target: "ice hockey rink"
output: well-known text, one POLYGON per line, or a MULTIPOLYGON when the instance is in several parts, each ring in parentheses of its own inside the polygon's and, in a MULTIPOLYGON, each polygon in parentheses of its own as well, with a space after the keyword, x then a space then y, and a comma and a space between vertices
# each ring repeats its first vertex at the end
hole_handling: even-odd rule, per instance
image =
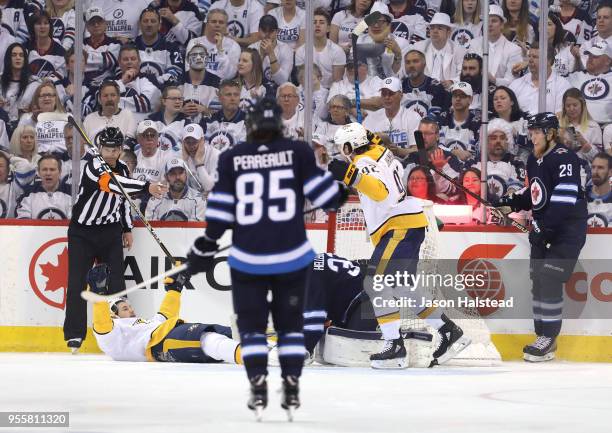
POLYGON ((0 360, 2 390, 0 397, 0 411, 70 411, 70 428, 0 428, 0 432, 8 431, 49 432, 169 432, 173 433, 278 432, 420 432, 452 433, 469 432, 609 432, 612 395, 612 365, 562 362, 535 364, 508 362, 498 367, 438 367, 434 369, 410 369, 398 371, 376 371, 365 368, 349 368, 318 366, 306 367, 302 381, 302 407, 297 411, 295 421, 289 424, 280 405, 278 368, 270 368, 270 402, 262 423, 256 422, 252 413, 246 407, 247 381, 242 367, 233 365, 138 363, 114 362, 100 355, 38 354, 1 353, 0 360))

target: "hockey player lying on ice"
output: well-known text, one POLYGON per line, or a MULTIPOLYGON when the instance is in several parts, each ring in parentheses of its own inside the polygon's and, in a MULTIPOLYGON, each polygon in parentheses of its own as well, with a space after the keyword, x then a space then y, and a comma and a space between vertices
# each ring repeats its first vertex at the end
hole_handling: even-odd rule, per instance
MULTIPOLYGON (((127 298, 117 298, 112 300, 94 303, 93 310, 93 330, 100 349, 114 360, 123 361, 150 361, 173 362, 208 363, 221 362, 242 363, 239 343, 231 339, 231 331, 229 327, 214 324, 184 323, 179 317, 181 291, 188 278, 185 274, 180 273, 164 281, 167 292, 157 314, 149 320, 137 317, 127 298)), ((108 286, 110 270, 106 264, 98 264, 88 272, 87 279, 90 289, 97 294, 108 295, 108 286)))

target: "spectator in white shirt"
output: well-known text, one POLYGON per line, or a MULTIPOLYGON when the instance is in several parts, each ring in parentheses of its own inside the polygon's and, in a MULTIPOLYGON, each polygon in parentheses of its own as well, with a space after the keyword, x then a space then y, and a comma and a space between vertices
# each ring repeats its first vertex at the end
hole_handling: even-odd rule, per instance
POLYGON ((588 56, 586 71, 579 71, 569 75, 569 79, 570 83, 581 91, 585 96, 589 113, 593 119, 602 126, 612 121, 612 93, 610 90, 612 86, 612 45, 602 41, 594 45, 586 52, 588 56))
POLYGON ((581 58, 581 63, 585 64, 587 60, 586 52, 594 45, 599 43, 602 41, 606 41, 612 45, 612 2, 601 2, 597 8, 596 23, 593 37, 581 46, 576 45, 572 50, 572 54, 576 56, 577 60, 581 58))
POLYGON ((302 139, 304 135, 304 119, 303 108, 299 108, 299 91, 297 87, 291 83, 285 83, 277 88, 277 101, 282 110, 283 134, 286 138, 297 139, 302 139))
POLYGON ((303 43, 304 38, 305 18, 305 11, 296 7, 296 0, 281 0, 280 7, 274 9, 268 12, 268 14, 276 18, 279 26, 278 41, 286 43, 294 50, 303 43))
POLYGON ((347 54, 351 48, 351 34, 355 27, 369 12, 373 3, 373 0, 351 0, 350 5, 345 10, 341 10, 335 13, 332 19, 329 35, 330 40, 340 45, 347 54))
POLYGON ((430 34, 430 39, 417 42, 412 46, 416 49, 424 53, 426 57, 426 69, 425 74, 439 81, 447 88, 451 86, 454 80, 458 80, 461 70, 463 58, 466 50, 449 40, 453 26, 448 15, 443 13, 436 13, 432 19, 429 26, 430 34))
POLYGON ((165 150, 171 148, 176 151, 180 150, 181 139, 183 128, 186 124, 190 122, 186 115, 181 112, 183 104, 183 96, 180 88, 176 86, 166 86, 162 92, 161 103, 161 107, 159 111, 151 115, 148 119, 157 122, 158 129, 160 134, 160 147, 165 150))
POLYGON ((603 133, 603 147, 605 152, 612 156, 612 123, 611 123, 604 128, 603 133))
POLYGON ((212 146, 205 143, 203 130, 198 124, 189 124, 184 127, 183 133, 182 158, 186 165, 189 176, 189 186, 197 190, 203 194, 207 194, 213 187, 217 178, 217 169, 220 151, 212 146))
MULTIPOLYGON (((601 129, 598 124, 592 121, 587 109, 587 104, 583 94, 577 88, 572 88, 567 90, 563 96, 563 108, 560 116, 560 126, 565 129, 565 142, 566 146, 576 151, 579 157, 591 162, 595 156, 603 149, 602 141, 603 141, 601 129)), ((560 137, 564 137, 563 133, 560 137)))
POLYGON ((244 48, 241 53, 238 62, 238 74, 236 78, 241 85, 240 106, 241 110, 246 110, 258 100, 266 96, 266 89, 263 83, 263 73, 261 57, 256 49, 252 48, 244 48))
POLYGON ((351 101, 343 94, 337 94, 329 99, 327 106, 329 114, 327 118, 322 121, 317 123, 315 131, 318 134, 319 140, 318 142, 326 148, 326 153, 332 157, 335 157, 338 152, 334 145, 333 139, 336 131, 341 126, 351 122, 349 115, 351 108, 351 101))
MULTIPOLYGON (((520 47, 506 39, 502 32, 506 19, 500 6, 492 4, 489 8, 489 62, 488 66, 490 83, 494 85, 507 85, 514 80, 512 73, 512 67, 516 64, 522 62, 522 52, 520 47)), ((478 37, 471 42, 470 51, 478 54, 482 56, 483 41, 483 37, 478 37)))
POLYGON ((155 182, 162 180, 167 160, 175 153, 170 150, 161 150, 159 144, 159 130, 156 122, 151 120, 145 120, 139 123, 137 130, 138 149, 136 150, 137 164, 133 174, 134 178, 142 181, 155 182))
POLYGON ((258 26, 260 19, 264 14, 264 9, 262 4, 257 0, 218 0, 213 7, 225 10, 228 14, 228 30, 231 38, 239 44, 244 49, 258 40, 258 26))
MULTIPOLYGON (((364 59, 357 59, 357 73, 359 84, 360 102, 362 114, 367 115, 381 108, 382 104, 380 94, 380 89, 382 81, 378 76, 368 74, 368 66, 364 59)), ((351 102, 351 115, 356 118, 357 117, 356 106, 355 80, 354 69, 355 63, 351 57, 347 61, 346 73, 341 81, 333 83, 328 94, 327 100, 328 104, 335 95, 345 95, 351 102)))
MULTIPOLYGON (((529 50, 528 65, 529 72, 522 77, 513 81, 508 87, 514 91, 519 102, 522 110, 532 115, 541 111, 538 109, 539 93, 539 58, 540 54, 539 45, 536 40, 529 50)), ((548 50, 547 67, 546 100, 546 111, 557 113, 562 110, 562 96, 566 90, 572 87, 570 83, 556 72, 552 70, 555 54, 553 50, 548 50)))
POLYGON ((294 53, 290 46, 285 43, 279 42, 277 38, 279 29, 277 19, 270 15, 265 15, 260 19, 259 26, 259 40, 249 47, 258 50, 262 61, 265 80, 278 86, 288 81, 293 67, 294 57, 294 53))
MULTIPOLYGON (((320 68, 322 75, 321 85, 329 90, 333 82, 337 82, 342 80, 346 63, 346 54, 340 46, 326 37, 329 30, 329 24, 330 20, 329 15, 324 9, 320 8, 314 12, 314 19, 313 23, 314 29, 314 39, 313 62, 320 68)), ((305 59, 305 44, 296 49, 295 63, 298 67, 304 65, 305 59)), ((307 48, 312 50, 312 47, 307 48)))
MULTIPOLYGON (((313 66, 312 102, 312 108, 314 115, 313 120, 315 123, 319 120, 325 118, 327 115, 327 109, 326 102, 328 98, 329 90, 321 85, 321 72, 319 68, 315 63, 313 66)), ((298 89, 300 99, 299 100, 300 106, 305 106, 305 94, 304 90, 305 76, 305 66, 299 66, 297 75, 299 84, 298 89)))
POLYGON ((515 43, 521 47, 524 55, 527 53, 527 48, 535 39, 535 30, 530 21, 529 10, 529 0, 501 0, 500 4, 508 21, 504 24, 504 36, 510 41, 515 43))

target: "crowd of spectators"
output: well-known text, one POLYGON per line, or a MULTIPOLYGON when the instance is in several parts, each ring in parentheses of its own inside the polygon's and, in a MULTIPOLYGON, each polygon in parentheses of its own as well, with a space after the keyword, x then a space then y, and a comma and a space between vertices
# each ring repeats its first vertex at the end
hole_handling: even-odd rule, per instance
MULTIPOLYGON (((526 118, 538 110, 540 51, 538 43, 539 2, 524 0, 489 0, 489 89, 482 89, 483 25, 480 0, 314 0, 314 22, 306 22, 303 0, 84 0, 84 17, 75 16, 74 0, 0 0, 0 218, 70 218, 73 130, 61 121, 38 122, 40 112, 74 112, 74 66, 81 60, 84 72, 80 112, 85 131, 93 140, 105 126, 119 127, 125 138, 123 158, 135 178, 168 183, 170 192, 162 200, 138 197, 144 215, 153 220, 202 221, 208 192, 215 183, 219 154, 246 138, 245 111, 259 97, 275 97, 281 107, 285 137, 304 139, 305 109, 312 110, 312 147, 322 168, 339 153, 332 141, 337 128, 358 118, 354 77, 359 81, 362 121, 404 165, 408 192, 441 204, 470 204, 476 222, 485 222, 481 205, 445 179, 419 164, 413 131, 422 130, 431 164, 480 195, 482 98, 489 98, 489 118, 486 174, 490 201, 526 186, 526 160, 532 149, 526 132, 526 118), (313 49, 313 107, 304 107, 304 65, 306 49, 313 49), (359 22, 375 11, 381 15, 358 37, 356 53, 352 49, 351 34, 359 22), (74 53, 75 22, 82 19, 86 28, 83 53, 74 53), (306 25, 314 28, 314 46, 304 45, 306 25)), ((563 143, 583 159, 583 181, 589 203, 590 225, 608 227, 612 222, 612 197, 610 186, 612 143, 612 1, 551 0, 548 29, 546 110, 558 113, 563 143)), ((83 146, 81 166, 92 155, 83 146)))

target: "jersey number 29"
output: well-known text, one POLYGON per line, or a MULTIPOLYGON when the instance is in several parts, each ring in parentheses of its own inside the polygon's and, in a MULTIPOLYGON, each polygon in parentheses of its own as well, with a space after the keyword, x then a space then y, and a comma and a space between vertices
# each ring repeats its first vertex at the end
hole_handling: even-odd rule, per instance
POLYGON ((238 201, 236 207, 236 218, 238 223, 242 225, 250 225, 258 223, 264 215, 264 206, 263 197, 266 190, 268 190, 268 200, 284 200, 284 205, 269 205, 266 210, 269 218, 272 221, 278 222, 290 220, 295 216, 296 204, 296 195, 294 190, 290 188, 281 188, 281 181, 295 178, 292 170, 287 169, 273 170, 267 173, 267 180, 264 174, 256 172, 246 173, 239 176, 236 181, 236 194, 238 201))

